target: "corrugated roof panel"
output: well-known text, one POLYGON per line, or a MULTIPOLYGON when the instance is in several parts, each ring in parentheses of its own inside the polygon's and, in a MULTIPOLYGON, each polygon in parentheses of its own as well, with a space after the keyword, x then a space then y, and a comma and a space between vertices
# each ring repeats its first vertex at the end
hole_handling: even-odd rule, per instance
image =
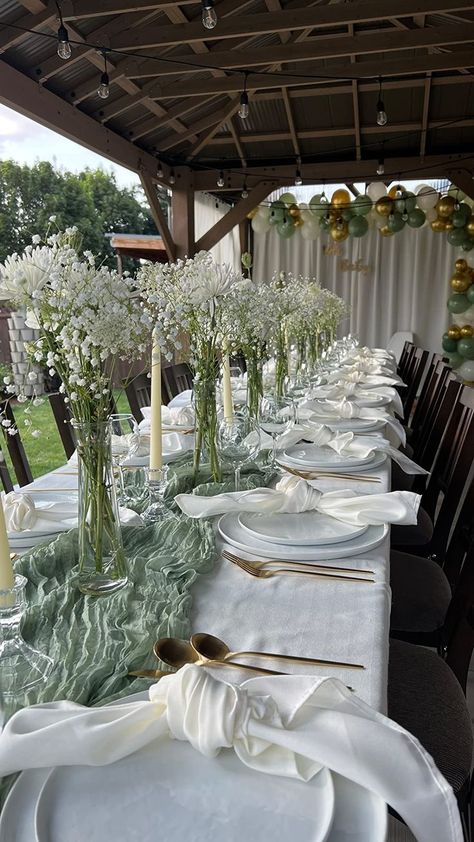
POLYGON ((432 86, 430 94, 430 105, 429 112, 430 120, 434 119, 447 121, 458 118, 469 118, 474 116, 473 111, 473 102, 474 84, 462 84, 456 85, 455 84, 448 86, 432 86))
POLYGON ((340 94, 333 96, 322 96, 305 98, 295 98, 291 100, 293 114, 297 129, 304 130, 335 127, 341 128, 353 125, 353 109, 352 96, 348 94, 340 94))
POLYGON ((277 100, 261 101, 256 98, 252 99, 251 93, 249 96, 249 115, 247 119, 243 120, 237 116, 237 122, 241 135, 250 132, 266 131, 264 132, 276 131, 281 128, 287 128, 288 124, 285 109, 282 100, 277 100))

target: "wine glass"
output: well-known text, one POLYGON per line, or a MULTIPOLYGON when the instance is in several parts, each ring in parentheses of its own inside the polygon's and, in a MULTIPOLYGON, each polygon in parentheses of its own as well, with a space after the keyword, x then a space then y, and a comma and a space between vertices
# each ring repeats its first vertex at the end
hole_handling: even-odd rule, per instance
POLYGON ((264 394, 261 402, 259 423, 261 429, 272 437, 272 451, 270 463, 271 468, 275 468, 276 464, 276 456, 277 448, 276 444, 278 436, 285 432, 296 422, 296 407, 294 401, 289 397, 281 397, 271 394, 264 394))
POLYGON ((119 494, 119 501, 126 501, 126 496, 123 473, 123 466, 126 460, 132 456, 138 451, 140 443, 140 434, 137 422, 132 413, 114 413, 109 418, 109 422, 111 434, 111 442, 112 458, 113 464, 117 471, 119 478, 120 491, 119 494))
POLYGON ((258 424, 246 415, 242 413, 236 413, 231 417, 222 419, 217 428, 217 445, 222 459, 233 464, 234 468, 235 490, 240 491, 240 479, 241 467, 247 462, 255 458, 259 451, 261 438, 258 424))

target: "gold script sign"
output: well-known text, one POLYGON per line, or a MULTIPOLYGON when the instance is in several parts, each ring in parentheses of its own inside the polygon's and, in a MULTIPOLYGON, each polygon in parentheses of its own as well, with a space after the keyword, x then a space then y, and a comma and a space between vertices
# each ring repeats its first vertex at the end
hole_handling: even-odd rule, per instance
POLYGON ((325 255, 337 257, 339 258, 338 265, 338 269, 343 272, 353 272, 360 273, 364 275, 368 275, 370 271, 371 267, 363 262, 360 258, 355 261, 351 261, 343 256, 341 246, 335 243, 333 243, 323 246, 323 252, 325 255))

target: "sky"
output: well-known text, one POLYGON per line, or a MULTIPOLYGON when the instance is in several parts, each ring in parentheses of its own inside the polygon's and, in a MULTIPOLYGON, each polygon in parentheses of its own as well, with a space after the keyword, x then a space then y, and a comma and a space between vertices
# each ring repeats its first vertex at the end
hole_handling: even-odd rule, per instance
POLYGON ((49 160, 58 167, 76 172, 86 168, 101 168, 107 172, 114 171, 119 186, 126 187, 139 186, 139 179, 135 174, 90 151, 84 147, 42 126, 30 119, 5 106, 0 104, 0 160, 10 160, 31 165, 40 160, 49 160))

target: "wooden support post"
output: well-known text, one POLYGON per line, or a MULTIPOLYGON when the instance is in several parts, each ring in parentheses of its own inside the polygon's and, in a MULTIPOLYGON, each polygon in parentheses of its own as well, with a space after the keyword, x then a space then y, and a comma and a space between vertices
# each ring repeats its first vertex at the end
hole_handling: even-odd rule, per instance
MULTIPOLYGON (((195 237, 194 194, 194 190, 193 179, 191 171, 186 170, 186 175, 182 173, 180 178, 177 177, 177 181, 172 192, 172 228, 176 251, 176 258, 192 257, 198 249, 196 248, 195 237)), ((175 175, 179 176, 177 170, 175 175)))
POLYGON ((150 207, 153 218, 166 249, 167 255, 170 261, 174 261, 176 257, 176 247, 170 232, 166 218, 160 205, 155 184, 149 174, 143 171, 140 174, 141 182, 150 207))
POLYGON ((447 168, 447 176, 452 182, 456 186, 472 199, 474 199, 474 182, 472 174, 469 170, 464 168, 456 169, 447 168))
POLYGON ((241 258, 244 253, 249 252, 249 219, 245 218, 239 222, 239 234, 240 250, 241 258))

